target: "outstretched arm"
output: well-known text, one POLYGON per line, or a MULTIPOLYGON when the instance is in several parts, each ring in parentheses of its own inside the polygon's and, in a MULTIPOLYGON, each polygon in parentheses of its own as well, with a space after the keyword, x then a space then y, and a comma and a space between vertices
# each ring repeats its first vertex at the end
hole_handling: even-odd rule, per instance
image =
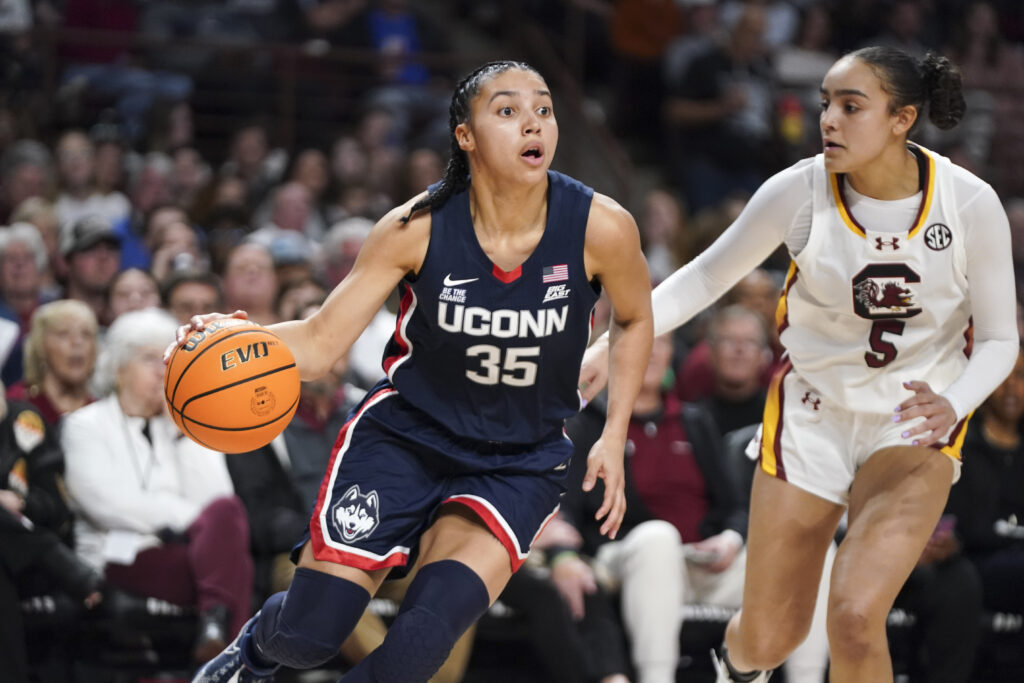
POLYGON ((598 477, 604 480, 605 488, 603 504, 596 514, 597 519, 605 518, 600 532, 614 538, 621 523, 625 510, 623 461, 627 427, 633 404, 640 387, 650 355, 653 336, 653 316, 651 312, 649 274, 641 249, 637 226, 631 215, 613 201, 602 195, 595 195, 587 228, 585 253, 588 275, 599 279, 609 298, 612 310, 609 344, 609 391, 607 419, 601 437, 595 444, 588 457, 588 465, 583 484, 584 490, 592 490, 598 477))
MULTIPOLYGON (((735 221, 708 249, 660 283, 652 295, 655 337, 677 328, 715 301, 761 263, 786 239, 794 225, 806 223, 805 228, 809 226, 810 210, 809 176, 800 163, 775 175, 761 186, 735 221)), ((601 336, 588 350, 581 369, 580 384, 584 399, 591 400, 605 385, 609 336, 601 336)))

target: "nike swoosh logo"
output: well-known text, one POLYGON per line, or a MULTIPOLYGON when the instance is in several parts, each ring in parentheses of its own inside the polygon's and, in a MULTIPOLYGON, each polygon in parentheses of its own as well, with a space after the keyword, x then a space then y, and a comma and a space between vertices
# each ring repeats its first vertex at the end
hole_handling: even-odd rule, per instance
POLYGON ((448 287, 452 287, 477 281, 480 278, 473 278, 457 280, 451 280, 451 275, 450 273, 443 279, 443 284, 448 287))

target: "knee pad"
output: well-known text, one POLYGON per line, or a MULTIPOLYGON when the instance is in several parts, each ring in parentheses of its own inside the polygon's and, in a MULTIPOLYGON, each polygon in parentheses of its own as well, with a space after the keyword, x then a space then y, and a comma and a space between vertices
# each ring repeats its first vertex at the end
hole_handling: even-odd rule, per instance
POLYGON ((252 633, 253 659, 281 664, 294 669, 306 669, 321 665, 336 655, 342 643, 358 622, 370 600, 370 594, 356 583, 314 570, 298 568, 288 591, 276 594, 267 600, 252 633))
POLYGON ((349 673, 353 681, 372 680, 378 683, 410 683, 427 680, 441 667, 458 638, 485 612, 490 602, 486 586, 477 574, 459 561, 443 560, 423 567, 410 585, 401 608, 382 645, 356 668, 364 671, 349 673))

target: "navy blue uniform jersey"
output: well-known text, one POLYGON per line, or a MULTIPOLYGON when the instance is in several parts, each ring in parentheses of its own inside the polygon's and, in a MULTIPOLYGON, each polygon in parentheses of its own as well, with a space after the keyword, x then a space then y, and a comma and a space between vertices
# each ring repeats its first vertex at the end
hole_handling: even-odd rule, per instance
POLYGON ((601 287, 587 278, 584 262, 584 240, 594 190, 567 176, 549 170, 548 204, 545 230, 533 253, 518 267, 508 273, 491 262, 477 240, 470 213, 468 190, 456 194, 433 212, 430 242, 420 272, 401 281, 401 304, 395 333, 386 348, 383 366, 388 379, 404 399, 459 436, 482 441, 537 443, 563 427, 563 421, 581 408, 577 386, 582 357, 590 338, 593 308, 601 287))

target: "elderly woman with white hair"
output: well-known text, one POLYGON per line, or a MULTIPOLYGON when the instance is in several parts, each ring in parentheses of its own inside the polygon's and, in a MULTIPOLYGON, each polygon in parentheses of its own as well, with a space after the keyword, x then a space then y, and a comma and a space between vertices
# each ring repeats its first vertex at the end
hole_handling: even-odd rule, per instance
POLYGON ((49 261, 45 244, 39 230, 31 223, 17 222, 0 231, 0 318, 18 325, 15 339, 9 339, 15 329, 7 325, 0 325, 0 360, 3 364, 2 381, 11 385, 21 379, 23 370, 22 343, 28 332, 32 314, 46 299, 44 292, 49 261))
POLYGON ((223 454, 207 450, 183 436, 164 410, 162 352, 174 337, 177 321, 163 310, 149 309, 122 314, 108 329, 96 379, 102 399, 66 416, 60 438, 66 457, 66 485, 76 517, 77 551, 87 562, 104 572, 107 582, 115 587, 178 604, 198 606, 200 616, 199 636, 193 653, 198 663, 213 657, 250 615, 253 574, 247 517, 241 501, 235 496, 223 454))

